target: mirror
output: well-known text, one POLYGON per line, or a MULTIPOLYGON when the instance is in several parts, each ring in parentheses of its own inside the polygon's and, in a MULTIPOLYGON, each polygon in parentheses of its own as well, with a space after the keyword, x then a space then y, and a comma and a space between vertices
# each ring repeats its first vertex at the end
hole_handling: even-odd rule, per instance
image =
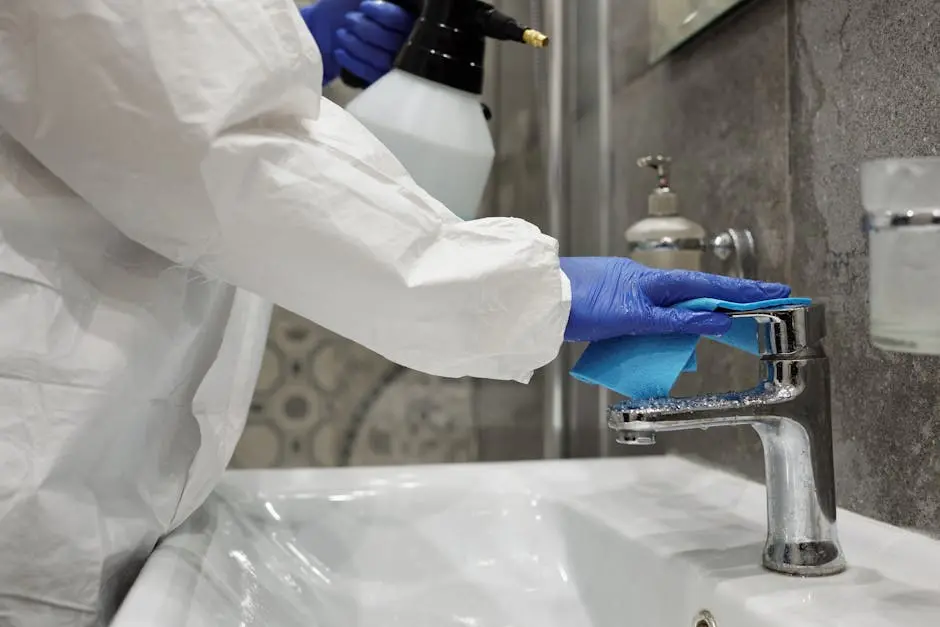
POLYGON ((650 54, 649 59, 651 63, 658 61, 689 38, 703 29, 728 10, 747 0, 650 0, 651 35, 650 40, 650 54))

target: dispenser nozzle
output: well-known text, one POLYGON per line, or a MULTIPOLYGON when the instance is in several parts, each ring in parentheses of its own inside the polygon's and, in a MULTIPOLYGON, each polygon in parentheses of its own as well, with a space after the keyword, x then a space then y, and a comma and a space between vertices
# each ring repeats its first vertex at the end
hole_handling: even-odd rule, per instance
POLYGON ((667 156, 658 155, 656 156, 648 156, 640 158, 637 162, 638 167, 644 168, 648 167, 657 171, 658 181, 658 188, 668 190, 669 188, 669 169, 671 162, 671 158, 667 156))

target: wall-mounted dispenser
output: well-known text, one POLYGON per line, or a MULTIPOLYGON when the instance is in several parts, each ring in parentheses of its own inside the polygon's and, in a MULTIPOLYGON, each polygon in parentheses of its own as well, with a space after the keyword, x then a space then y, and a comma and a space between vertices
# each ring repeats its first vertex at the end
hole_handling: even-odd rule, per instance
POLYGON ((480 99, 483 83, 483 66, 486 38, 519 42, 540 48, 547 45, 549 39, 539 31, 525 27, 481 0, 427 0, 411 35, 396 60, 394 69, 350 102, 346 109, 383 142, 422 187, 463 219, 475 219, 495 156, 495 149, 480 99))
POLYGON ((657 185, 648 198, 648 216, 631 226, 625 233, 629 255, 633 259, 648 266, 665 269, 702 270, 704 252, 711 250, 718 259, 731 264, 727 275, 752 278, 755 273, 755 248, 753 236, 749 230, 729 229, 709 238, 701 225, 679 215, 679 199, 670 184, 670 157, 660 155, 643 157, 636 164, 642 168, 653 168, 657 173, 657 185))
POLYGON ((701 225, 679 215, 678 210, 678 195, 671 189, 669 174, 670 158, 662 156, 650 156, 638 159, 638 167, 653 168, 657 173, 657 185, 648 198, 648 216, 631 226, 625 233, 631 258, 647 266, 666 269, 678 269, 701 270, 706 231, 701 225))
POLYGON ((866 225, 869 239, 870 271, 870 333, 873 344, 884 350, 899 352, 940 355, 940 158, 890 159, 863 163, 861 175, 862 200, 866 213, 866 225))

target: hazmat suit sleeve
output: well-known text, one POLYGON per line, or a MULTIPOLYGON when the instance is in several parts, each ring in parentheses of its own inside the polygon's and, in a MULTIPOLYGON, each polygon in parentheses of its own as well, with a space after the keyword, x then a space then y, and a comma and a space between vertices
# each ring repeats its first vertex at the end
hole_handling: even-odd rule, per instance
POLYGON ((411 368, 442 376, 472 376, 523 381, 557 354, 569 311, 570 286, 559 268, 556 242, 520 219, 488 219, 463 223, 417 186, 385 148, 348 114, 320 96, 321 60, 314 43, 290 0, 69 0, 6 0, 0 7, 0 126, 127 236, 174 261, 256 293, 411 368))

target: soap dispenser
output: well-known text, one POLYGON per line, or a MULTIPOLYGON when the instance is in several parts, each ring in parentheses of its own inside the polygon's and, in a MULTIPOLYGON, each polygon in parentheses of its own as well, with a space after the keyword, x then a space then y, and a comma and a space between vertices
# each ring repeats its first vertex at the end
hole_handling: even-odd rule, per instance
POLYGON ((706 232, 702 226, 678 214, 678 197, 670 187, 669 178, 670 157, 648 156, 638 160, 638 167, 655 169, 658 176, 657 186, 648 197, 648 217, 632 225, 625 233, 630 258, 647 266, 664 269, 674 269, 701 270, 705 243, 706 232))

